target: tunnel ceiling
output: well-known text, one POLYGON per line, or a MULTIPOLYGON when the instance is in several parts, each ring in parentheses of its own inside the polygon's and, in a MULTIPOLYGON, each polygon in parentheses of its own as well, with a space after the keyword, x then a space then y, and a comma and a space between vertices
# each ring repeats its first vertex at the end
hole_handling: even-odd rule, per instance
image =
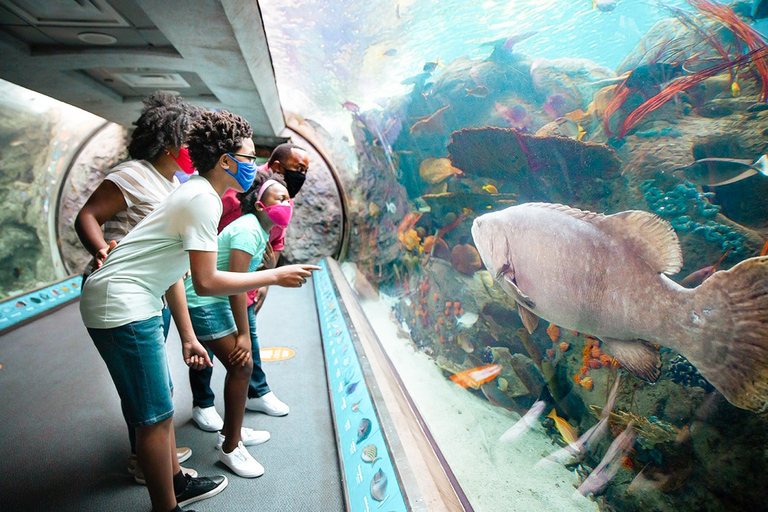
POLYGON ((269 143, 285 126, 259 8, 256 1, 223 0, 34 0, 0 0, 0 78, 68 103, 123 125, 128 125, 139 116, 142 97, 157 89, 176 91, 192 103, 211 108, 225 108, 244 116, 253 126, 255 138, 269 143))

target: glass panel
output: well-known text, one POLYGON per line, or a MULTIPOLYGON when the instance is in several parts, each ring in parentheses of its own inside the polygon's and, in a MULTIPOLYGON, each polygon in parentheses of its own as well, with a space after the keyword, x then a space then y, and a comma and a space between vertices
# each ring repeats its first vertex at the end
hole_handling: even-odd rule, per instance
POLYGON ((4 269, 0 274, 0 298, 18 294, 67 275, 67 271, 59 257, 55 224, 59 186, 80 146, 105 121, 97 116, 10 83, 0 80, 0 195, 0 201, 4 205, 0 212, 0 265, 4 269))
POLYGON ((283 107, 323 127, 347 195, 351 231, 344 268, 388 353, 475 510, 710 510, 763 508, 767 418, 757 412, 768 404, 768 279, 765 258, 768 224, 765 127, 768 74, 765 1, 739 2, 730 7, 704 0, 673 1, 661 4, 623 0, 415 1, 339 1, 293 2, 274 0, 261 4, 283 107))

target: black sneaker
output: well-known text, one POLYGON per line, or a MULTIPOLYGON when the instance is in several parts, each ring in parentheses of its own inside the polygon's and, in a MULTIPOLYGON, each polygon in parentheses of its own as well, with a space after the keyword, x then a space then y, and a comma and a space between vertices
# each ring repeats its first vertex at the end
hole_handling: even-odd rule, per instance
POLYGON ((185 475, 187 482, 187 488, 180 494, 176 495, 178 506, 183 506, 205 499, 212 497, 224 490, 228 484, 227 477, 222 475, 210 477, 199 477, 193 478, 185 475))

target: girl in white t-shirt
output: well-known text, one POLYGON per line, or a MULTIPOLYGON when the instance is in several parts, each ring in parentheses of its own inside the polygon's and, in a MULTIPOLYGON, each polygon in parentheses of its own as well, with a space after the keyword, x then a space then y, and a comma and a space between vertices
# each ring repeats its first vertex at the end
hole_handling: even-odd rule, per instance
MULTIPOLYGON (((144 473, 154 512, 176 511, 181 506, 215 495, 227 486, 227 477, 187 478, 173 462, 173 410, 161 316, 163 293, 172 286, 183 286, 181 279, 188 270, 196 293, 202 296, 230 295, 273 284, 292 287, 300 287, 318 266, 294 265, 257 272, 239 273, 217 270, 217 227, 222 208, 220 197, 229 187, 247 191, 255 175, 255 149, 249 124, 239 116, 222 111, 204 112, 190 130, 187 141, 192 162, 200 173, 172 193, 110 252, 102 267, 93 272, 83 286, 80 307, 83 320, 111 375, 122 401, 124 412, 137 432, 137 456, 144 473)), ((180 332, 184 360, 190 367, 198 369, 212 364, 205 349, 193 335, 180 332)))

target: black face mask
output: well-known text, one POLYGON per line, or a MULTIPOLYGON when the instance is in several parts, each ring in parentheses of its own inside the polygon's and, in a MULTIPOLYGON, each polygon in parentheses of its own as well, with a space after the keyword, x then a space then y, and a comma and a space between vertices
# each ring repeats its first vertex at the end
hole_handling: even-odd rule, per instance
POLYGON ((293 198, 296 196, 302 187, 307 176, 301 172, 285 169, 284 176, 288 192, 290 197, 293 198))

